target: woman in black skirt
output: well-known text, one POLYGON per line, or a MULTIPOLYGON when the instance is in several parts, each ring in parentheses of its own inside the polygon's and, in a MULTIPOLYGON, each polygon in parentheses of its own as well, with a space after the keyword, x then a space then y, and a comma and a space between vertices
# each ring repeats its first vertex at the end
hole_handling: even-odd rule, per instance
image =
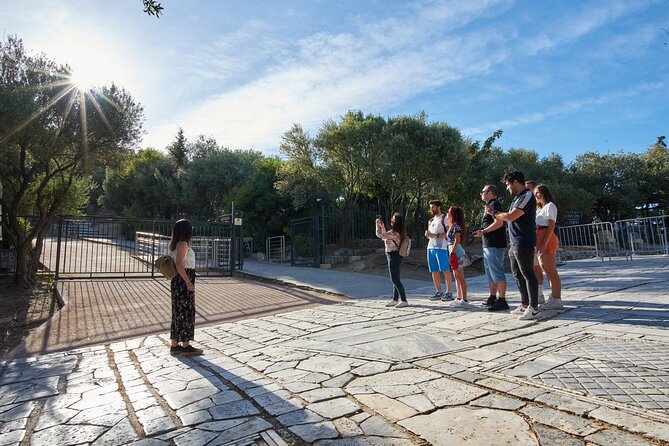
POLYGON ((200 355, 204 352, 190 345, 190 341, 194 339, 195 303, 194 287, 195 277, 195 254, 190 246, 192 239, 193 231, 191 221, 182 218, 176 222, 173 228, 168 253, 174 259, 178 273, 171 282, 172 318, 170 337, 171 343, 170 354, 187 356, 200 355))

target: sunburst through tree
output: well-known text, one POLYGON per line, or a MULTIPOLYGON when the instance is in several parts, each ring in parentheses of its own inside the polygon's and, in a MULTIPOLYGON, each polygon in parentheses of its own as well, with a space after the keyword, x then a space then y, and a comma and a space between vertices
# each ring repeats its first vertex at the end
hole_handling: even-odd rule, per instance
POLYGON ((139 140, 143 118, 143 108, 134 101, 128 92, 112 83, 91 88, 79 85, 68 66, 59 65, 42 55, 31 55, 26 52, 20 39, 11 36, 0 44, 0 156, 4 160, 0 167, 0 179, 3 185, 3 227, 17 251, 17 275, 19 281, 28 282, 34 277, 38 267, 43 239, 57 214, 77 212, 86 201, 81 196, 83 188, 78 186, 83 182, 89 181, 89 166, 115 165, 130 152, 139 140))

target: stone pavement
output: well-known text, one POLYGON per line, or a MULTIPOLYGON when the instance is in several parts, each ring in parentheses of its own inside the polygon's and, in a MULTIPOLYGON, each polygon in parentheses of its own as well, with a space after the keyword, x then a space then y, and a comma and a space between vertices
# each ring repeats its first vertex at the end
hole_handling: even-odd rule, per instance
MULTIPOLYGON (((63 280, 58 283, 58 289, 66 304, 55 316, 25 339, 23 343, 6 356, 13 357, 41 354, 90 345, 107 343, 138 336, 169 331, 171 320, 171 307, 169 281, 162 279, 136 279, 126 280, 99 279, 93 280, 63 280)), ((269 283, 261 283, 241 277, 199 276, 196 282, 196 326, 200 327, 213 324, 269 315, 348 300, 340 296, 269 283)))
MULTIPOLYGON (((205 327, 196 331, 196 338, 206 351, 204 357, 170 357, 166 333, 4 362, 0 373, 0 445, 8 444, 271 445, 635 445, 669 444, 669 258, 661 257, 632 261, 576 261, 561 268, 566 309, 544 313, 540 321, 518 321, 513 315, 487 312, 479 305, 485 295, 483 279, 470 280, 471 299, 478 297, 470 309, 452 310, 444 304, 428 302, 426 294, 410 293, 411 306, 402 309, 386 308, 379 296, 205 327)), ((311 270, 314 287, 328 283, 353 288, 357 280, 374 282, 377 278, 311 270)), ((302 281, 310 272, 293 271, 302 281)))

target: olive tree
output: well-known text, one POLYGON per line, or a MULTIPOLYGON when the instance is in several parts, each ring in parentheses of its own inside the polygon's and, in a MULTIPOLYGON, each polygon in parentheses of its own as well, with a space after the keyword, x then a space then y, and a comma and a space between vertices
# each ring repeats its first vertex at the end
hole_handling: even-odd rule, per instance
POLYGON ((112 165, 128 155, 140 137, 143 110, 124 89, 113 84, 83 92, 72 83, 69 66, 60 65, 41 54, 37 55, 29 54, 19 38, 11 36, 0 42, 0 157, 4 161, 0 165, 0 180, 3 185, 2 205, 3 213, 2 226, 17 254, 17 283, 28 285, 35 279, 44 240, 56 216, 75 202, 89 179, 90 166, 112 165), (21 217, 33 217, 27 220, 21 217))

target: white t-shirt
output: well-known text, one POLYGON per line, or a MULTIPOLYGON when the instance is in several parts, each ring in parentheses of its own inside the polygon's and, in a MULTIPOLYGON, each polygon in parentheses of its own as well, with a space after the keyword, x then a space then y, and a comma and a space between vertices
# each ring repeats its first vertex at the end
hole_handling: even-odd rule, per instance
MULTIPOLYGON (((445 234, 444 223, 447 229, 449 225, 448 217, 441 213, 440 215, 433 217, 431 221, 428 226, 428 231, 434 234, 445 234), (442 224, 442 215, 443 217, 443 224, 442 224)), ((439 249, 448 250, 448 240, 445 238, 429 238, 427 249, 439 249)))
MULTIPOLYGON (((183 265, 185 269, 194 269, 196 261, 195 256, 193 249, 189 246, 184 260, 184 264, 183 265)), ((177 252, 176 250, 174 251, 169 251, 168 253, 175 261, 176 263, 177 256, 177 252)))
POLYGON ((557 217, 558 211, 556 205, 552 202, 551 202, 537 209, 536 214, 536 225, 541 226, 549 226, 549 220, 557 221, 557 217))

